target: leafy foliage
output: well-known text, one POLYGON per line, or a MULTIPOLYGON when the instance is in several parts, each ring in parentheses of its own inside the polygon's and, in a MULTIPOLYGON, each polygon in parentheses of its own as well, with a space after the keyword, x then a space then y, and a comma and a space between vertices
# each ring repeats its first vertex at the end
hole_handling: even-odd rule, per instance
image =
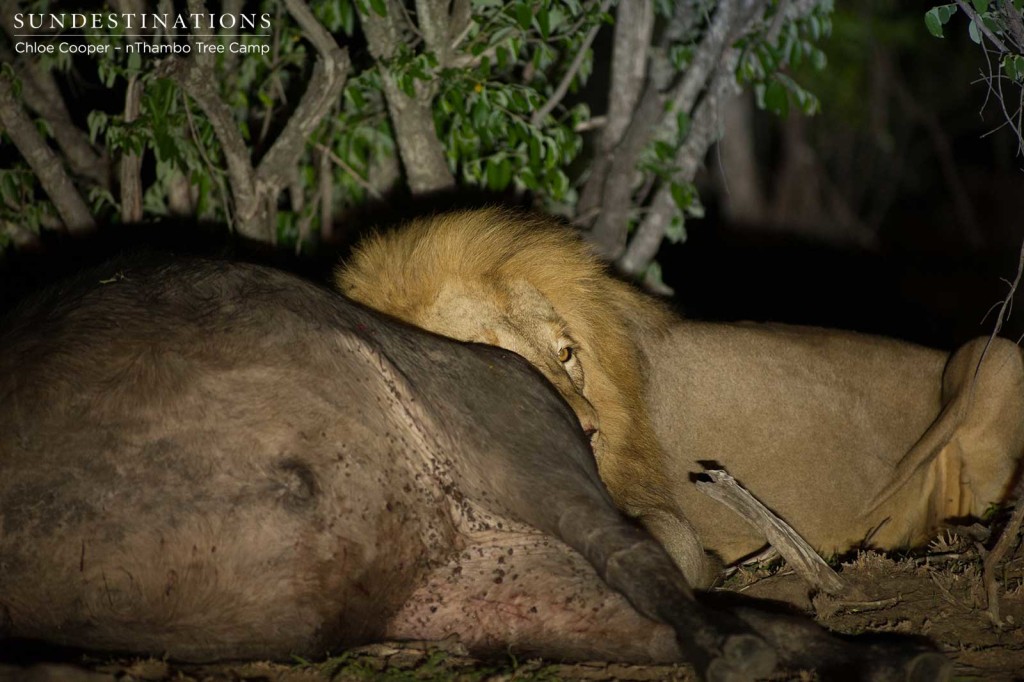
POLYGON ((960 12, 967 16, 969 39, 995 54, 996 58, 994 66, 990 61, 990 72, 986 81, 991 97, 1000 103, 1007 124, 1017 137, 1018 153, 1024 153, 1024 127, 1021 122, 1019 106, 1007 104, 1012 99, 1004 89, 1004 79, 1007 86, 1024 90, 1024 0, 1010 0, 1006 2, 989 0, 972 0, 962 7, 955 3, 934 6, 925 13, 924 20, 927 29, 934 37, 943 38, 945 26, 960 12))
MULTIPOLYGON (((434 128, 449 170, 460 185, 530 197, 536 203, 572 216, 587 169, 583 131, 598 127, 587 102, 603 101, 608 82, 590 83, 596 62, 591 41, 597 28, 612 24, 614 4, 595 0, 470 0, 471 19, 451 41, 451 55, 438 55, 428 50, 413 0, 325 0, 308 6, 318 23, 351 55, 352 67, 339 100, 305 137, 305 145, 288 185, 271 203, 276 242, 300 249, 331 221, 366 202, 405 192, 398 140, 385 90, 385 75, 408 97, 429 96, 434 128), (386 60, 372 57, 362 23, 370 17, 395 17, 399 30, 399 46, 386 60)), ((233 225, 239 211, 224 142, 197 100, 158 70, 163 61, 196 57, 185 31, 169 30, 138 38, 120 27, 78 38, 105 51, 96 57, 57 52, 31 57, 32 67, 44 70, 65 90, 84 93, 75 115, 95 153, 113 164, 108 178, 72 177, 100 224, 121 221, 122 198, 116 170, 121 159, 132 154, 142 159, 143 221, 181 215, 233 225), (137 115, 125 115, 125 101, 131 87, 141 90, 137 115)), ((278 0, 246 0, 241 11, 270 18, 268 31, 194 38, 219 47, 212 55, 214 84, 255 166, 295 112, 319 56, 312 41, 278 0)), ((792 67, 807 63, 823 69, 826 59, 816 44, 830 33, 831 0, 822 0, 813 12, 794 20, 774 15, 788 8, 788 2, 766 0, 757 25, 741 34, 742 57, 736 75, 740 83, 754 87, 762 106, 783 115, 791 106, 812 114, 819 102, 792 77, 792 67)), ((647 189, 668 186, 679 212, 666 236, 673 242, 684 239, 683 218, 704 215, 693 180, 678 173, 678 155, 690 132, 689 112, 665 112, 674 122, 648 144, 636 166, 647 189)), ((667 88, 684 77, 719 4, 733 0, 654 0, 657 39, 671 66, 667 88)), ((0 172, 0 236, 60 225, 55 209, 15 150, 2 150, 12 169, 0 172)), ((35 111, 41 132, 53 150, 60 147, 43 110, 35 111)), ((21 7, 36 12, 61 12, 51 0, 32 0, 21 7)), ((639 217, 652 194, 643 191, 633 196, 639 217)), ((25 79, 29 59, 21 59, 12 74, 25 79)))

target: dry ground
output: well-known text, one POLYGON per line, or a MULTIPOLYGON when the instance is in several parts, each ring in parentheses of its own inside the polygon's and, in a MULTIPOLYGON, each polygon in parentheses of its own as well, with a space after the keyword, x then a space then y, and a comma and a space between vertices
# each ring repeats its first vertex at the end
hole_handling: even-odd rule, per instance
MULTIPOLYGON (((799 578, 770 565, 741 571, 732 577, 726 587, 759 597, 779 599, 799 605, 832 629, 843 632, 887 631, 924 634, 936 641, 956 664, 956 680, 1024 681, 1024 548, 1018 546, 1001 568, 1000 626, 995 625, 986 609, 978 546, 964 534, 947 534, 932 544, 927 555, 903 559, 866 552, 841 565, 841 575, 862 592, 857 601, 842 602, 827 598, 808 599, 799 578)), ((143 660, 78 659, 60 664, 45 663, 26 668, 0 665, 0 682, 122 682, 141 681, 164 682, 345 682, 359 680, 411 681, 418 680, 457 680, 485 682, 503 680, 675 680, 688 682, 695 679, 686 666, 638 666, 604 662, 570 665, 541 661, 476 661, 464 655, 457 641, 411 645, 381 644, 360 648, 326 661, 297 661, 291 664, 256 663, 195 666, 177 665, 153 659, 143 660)), ((812 674, 796 671, 775 679, 815 680, 812 674)))

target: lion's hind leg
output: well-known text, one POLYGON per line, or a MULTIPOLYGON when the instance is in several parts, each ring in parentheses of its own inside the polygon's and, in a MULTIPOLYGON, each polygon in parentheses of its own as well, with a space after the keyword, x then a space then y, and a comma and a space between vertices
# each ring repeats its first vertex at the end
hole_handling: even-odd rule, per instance
POLYGON ((978 338, 960 348, 952 357, 943 376, 943 396, 968 394, 967 408, 951 443, 958 446, 959 466, 959 493, 957 503, 939 511, 947 517, 981 516, 991 505, 1003 502, 1010 493, 1020 472, 1021 460, 1024 453, 1024 355, 1021 348, 1009 340, 1000 338, 978 338))
POLYGON ((867 505, 861 517, 879 524, 878 531, 870 539, 871 544, 884 549, 920 543, 941 523, 950 519, 982 516, 990 506, 1005 501, 1019 475, 1024 446, 1024 356, 1017 345, 1005 339, 978 338, 964 345, 952 355, 945 368, 942 385, 942 411, 929 428, 896 466, 888 483, 867 505))

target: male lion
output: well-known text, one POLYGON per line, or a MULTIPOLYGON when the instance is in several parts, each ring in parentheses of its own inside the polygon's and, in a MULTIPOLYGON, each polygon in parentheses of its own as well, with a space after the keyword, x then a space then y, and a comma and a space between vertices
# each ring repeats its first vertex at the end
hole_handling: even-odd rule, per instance
POLYGON ((1024 447, 1024 360, 1018 346, 1006 340, 975 339, 951 355, 898 341, 841 331, 770 324, 712 324, 678 319, 654 300, 610 276, 574 232, 546 219, 488 208, 416 220, 399 230, 366 238, 336 274, 336 283, 348 296, 419 327, 457 339, 501 346, 525 357, 557 387, 591 435, 600 474, 619 507, 640 520, 663 543, 694 585, 707 585, 715 573, 702 547, 730 564, 762 548, 766 540, 733 513, 697 491, 690 478, 707 459, 719 463, 825 556, 859 544, 888 549, 923 543, 939 522, 955 517, 978 516, 1010 493, 1024 447))

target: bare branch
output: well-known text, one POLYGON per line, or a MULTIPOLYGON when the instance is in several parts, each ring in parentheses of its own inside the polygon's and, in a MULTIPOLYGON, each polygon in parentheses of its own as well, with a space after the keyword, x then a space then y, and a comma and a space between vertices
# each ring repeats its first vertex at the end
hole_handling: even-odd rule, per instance
POLYGON ((1021 494, 1024 489, 1019 483, 1016 503, 1016 508, 1010 520, 1004 528, 996 544, 983 561, 983 583, 986 591, 987 607, 987 612, 992 623, 998 627, 1003 625, 1000 615, 998 592, 998 583, 996 579, 996 573, 1011 545, 1017 542, 1024 518, 1024 498, 1021 494))
POLYGON ((397 24, 393 16, 396 9, 390 2, 387 16, 381 17, 371 10, 365 14, 359 13, 361 23, 366 37, 369 50, 374 59, 379 62, 389 60, 393 57, 401 40, 397 24))
POLYGON ((449 29, 448 0, 416 0, 415 4, 418 25, 428 51, 433 53, 442 67, 448 65, 450 44, 449 29))
POLYGON ((322 241, 330 243, 333 237, 333 176, 331 169, 329 151, 325 152, 321 146, 318 158, 318 180, 320 191, 319 201, 320 221, 320 236, 322 241))
POLYGON ((590 168, 590 174, 582 190, 577 210, 579 215, 583 216, 593 213, 600 204, 606 177, 613 162, 613 152, 625 133, 639 101, 643 87, 649 47, 653 30, 654 16, 652 0, 637 0, 633 2, 620 3, 617 9, 611 67, 612 71, 608 100, 608 111, 605 125, 598 142, 598 149, 590 168))
POLYGON ((1006 22, 1009 31, 1018 50, 1024 49, 1024 18, 1019 10, 1015 8, 1012 0, 1002 0, 1000 13, 1006 22))
POLYGON ((282 131, 260 163, 256 172, 256 181, 261 184, 260 191, 266 191, 273 197, 288 182, 300 157, 305 149, 305 143, 330 109, 338 100, 347 78, 351 65, 346 51, 341 49, 330 34, 325 30, 302 0, 285 0, 285 5, 319 55, 308 85, 301 100, 282 131))
MULTIPOLYGON (((165 60, 157 67, 157 75, 173 79, 184 92, 195 100, 209 121, 220 144, 226 162, 236 213, 236 229, 245 236, 262 241, 269 241, 271 227, 267 221, 259 219, 261 208, 256 191, 255 178, 249 151, 230 109, 217 92, 217 81, 214 71, 214 55, 195 51, 186 59, 172 57, 165 60)), ((188 10, 194 14, 207 14, 203 0, 188 0, 188 10)))
MULTIPOLYGON (((72 173, 88 180, 105 189, 110 189, 110 164, 105 155, 94 149, 87 134, 74 124, 51 71, 38 60, 17 56, 8 49, 0 47, 0 61, 13 64, 22 87, 21 96, 27 106, 47 123, 57 144, 65 158, 72 173)), ((13 42, 13 17, 17 7, 17 2, 0 2, 0 24, 13 42)))
POLYGON ((622 139, 642 92, 648 52, 654 26, 653 2, 649 0, 639 0, 634 2, 620 3, 617 12, 612 57, 612 70, 607 118, 608 122, 602 134, 601 146, 605 149, 612 149, 622 139))
MULTIPOLYGON (((140 155, 129 151, 122 156, 120 167, 121 219, 123 223, 134 223, 142 220, 142 197, 143 193, 141 175, 142 159, 140 155)), ((126 90, 124 118, 126 123, 131 123, 139 117, 143 85, 134 74, 129 78, 126 90)))
POLYGON ((231 199, 229 192, 223 181, 223 174, 214 165, 206 152, 195 124, 187 94, 181 93, 182 102, 191 135, 200 156, 210 177, 214 179, 221 195, 228 224, 233 226, 231 199))
POLYGON ((954 0, 957 4, 964 12, 974 24, 992 43, 1001 53, 1007 53, 1009 51, 1005 44, 986 26, 984 22, 971 5, 970 2, 963 0, 954 0))
MULTIPOLYGON (((168 58, 158 68, 158 75, 171 78, 198 103, 209 120, 220 143, 228 168, 228 176, 235 205, 236 227, 242 235, 270 243, 274 234, 273 218, 278 193, 287 184, 297 162, 305 149, 305 142, 338 98, 347 76, 350 65, 347 55, 320 24, 303 0, 285 0, 286 7, 318 53, 318 59, 307 89, 285 127, 261 161, 257 169, 253 168, 249 149, 242 138, 233 115, 217 91, 212 55, 195 53, 186 60, 168 58)), ((196 14, 206 13, 203 0, 188 0, 189 10, 196 14)))
POLYGON ((633 189, 637 163, 644 148, 651 139, 652 133, 664 114, 664 98, 649 81, 623 138, 614 151, 614 160, 598 193, 601 209, 597 220, 587 237, 602 257, 608 260, 615 260, 622 254, 626 246, 627 226, 631 210, 633 189))
MULTIPOLYGON (((106 156, 94 149, 87 134, 73 123, 69 112, 51 72, 43 67, 38 61, 9 59, 16 64, 17 73, 22 85, 22 96, 26 104, 47 123, 60 150, 73 174, 86 179, 105 189, 110 188, 110 162, 106 156)), ((4 51, 0 58, 8 61, 9 55, 4 51)))
MULTIPOLYGON (((740 55, 739 49, 730 45, 759 22, 767 5, 766 0, 738 0, 734 3, 722 2, 696 55, 679 85, 673 90, 671 111, 675 114, 692 111, 690 129, 686 140, 677 152, 675 162, 677 169, 676 178, 683 182, 692 182, 709 148, 719 137, 718 111, 721 103, 739 89, 734 74, 740 55), (696 109, 692 109, 694 100, 705 86, 705 92, 696 109), (704 85, 713 70, 711 82, 704 85), (707 61, 715 54, 714 61, 707 61), (703 72, 703 78, 697 78, 703 72)), ((623 272, 634 275, 641 273, 655 256, 672 218, 678 210, 671 195, 671 186, 664 184, 659 189, 625 254, 617 262, 623 272)), ((795 0, 782 9, 792 19, 811 10, 817 3, 810 0, 795 0)), ((676 132, 677 116, 667 116, 661 129, 669 134, 676 132)))
POLYGON ((78 233, 94 230, 95 222, 85 202, 67 174, 61 161, 53 152, 39 133, 14 96, 9 76, 0 71, 0 122, 22 156, 26 160, 53 204, 69 232, 78 233))
POLYGON ((372 197, 376 199, 382 198, 381 193, 346 162, 335 154, 331 149, 321 144, 317 144, 316 148, 332 162, 340 168, 347 174, 372 197))
MULTIPOLYGON (((531 116, 531 125, 538 126, 548 116, 567 94, 569 87, 579 70, 593 41, 601 27, 601 23, 597 22, 589 31, 566 72, 547 102, 531 116)), ((601 14, 607 13, 611 6, 612 0, 603 0, 599 10, 601 14)))
POLYGON ((257 212, 254 175, 249 152, 231 111, 217 92, 217 82, 210 63, 202 56, 194 54, 186 59, 172 57, 163 61, 157 69, 157 75, 173 79, 186 94, 196 101, 209 121, 220 144, 225 160, 238 220, 238 229, 247 236, 262 240, 266 236, 256 227, 254 232, 247 227, 257 212))
MULTIPOLYGON (((740 51, 732 49, 723 60, 713 82, 694 113, 686 140, 677 152, 675 159, 677 169, 676 178, 682 182, 692 182, 709 148, 719 138, 719 110, 722 103, 738 91, 734 73, 740 51)), ((633 275, 640 274, 654 258, 672 218, 679 210, 671 194, 670 184, 663 184, 658 190, 646 215, 617 266, 624 272, 633 275)))
POLYGON ((790 526, 766 507, 722 469, 703 472, 712 480, 695 482, 698 490, 728 507, 764 536, 769 543, 804 580, 816 589, 835 596, 849 590, 846 582, 827 565, 810 545, 790 526))
MULTIPOLYGON (((737 2, 719 2, 714 17, 681 80, 670 96, 671 110, 676 113, 684 112, 689 113, 692 109, 700 92, 705 88, 711 75, 715 70, 727 45, 727 41, 736 29, 734 23, 738 14, 737 2)), ((671 126, 670 130, 676 130, 675 116, 666 117, 666 122, 671 126)))
POLYGON ((453 0, 449 25, 448 36, 448 48, 449 54, 454 52, 469 33, 473 25, 472 12, 472 8, 470 0, 453 0))
POLYGON ((409 187, 413 194, 422 194, 453 188, 456 182, 449 170, 443 148, 434 127, 431 103, 434 83, 426 84, 415 81, 415 97, 409 97, 398 86, 388 64, 397 49, 401 36, 395 18, 396 6, 391 2, 387 16, 381 17, 371 9, 359 14, 371 55, 376 59, 400 157, 402 161, 409 187))
MULTIPOLYGON (((725 50, 764 8, 765 0, 733 0, 718 3, 717 11, 687 70, 680 81, 666 97, 658 91, 658 79, 650 78, 632 121, 614 155, 614 165, 601 187, 592 189, 587 201, 592 201, 593 192, 602 198, 598 220, 588 237, 603 257, 612 260, 620 258, 626 245, 626 237, 636 165, 643 150, 652 139, 656 131, 670 137, 678 132, 678 113, 690 113, 697 97, 706 86, 710 75, 720 66, 725 50), (673 114, 664 116, 666 108, 673 114)), ((655 240, 659 245, 667 221, 656 238, 649 229, 649 241, 641 252, 645 253, 655 240)), ((665 210, 664 204, 655 207, 660 213, 665 210)))

